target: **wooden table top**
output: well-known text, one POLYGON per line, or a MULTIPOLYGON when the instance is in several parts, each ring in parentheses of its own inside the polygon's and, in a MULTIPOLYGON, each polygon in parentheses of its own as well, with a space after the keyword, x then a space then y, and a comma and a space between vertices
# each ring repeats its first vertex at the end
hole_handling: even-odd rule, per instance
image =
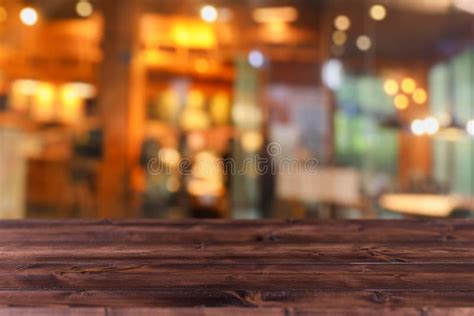
POLYGON ((474 315, 474 221, 464 220, 394 221, 231 221, 209 220, 164 221, 142 220, 112 221, 26 221, 0 221, 0 314, 73 313, 92 315, 223 315, 247 315, 257 313, 268 315, 304 315, 316 312, 333 315, 379 315, 383 313, 402 315, 474 315))

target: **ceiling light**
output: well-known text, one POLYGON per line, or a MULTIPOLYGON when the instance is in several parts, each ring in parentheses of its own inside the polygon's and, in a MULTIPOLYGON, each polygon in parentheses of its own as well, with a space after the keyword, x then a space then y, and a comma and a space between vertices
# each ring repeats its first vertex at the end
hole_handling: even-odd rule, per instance
POLYGON ((347 16, 343 15, 340 15, 335 18, 334 23, 335 28, 341 31, 345 31, 349 29, 351 24, 350 20, 347 16))
POLYGON ((216 21, 218 17, 218 13, 217 9, 213 6, 209 5, 206 5, 201 8, 200 13, 201 18, 205 21, 211 23, 216 21))
POLYGON ((76 13, 81 17, 85 18, 91 16, 93 12, 93 7, 91 3, 89 1, 85 0, 79 0, 76 4, 75 10, 76 8, 76 13))
POLYGON ((31 26, 37 23, 38 19, 38 15, 36 10, 34 8, 30 7, 24 7, 20 12, 20 20, 21 20, 23 24, 30 26, 31 26))
POLYGON ((386 16, 386 9, 383 5, 377 4, 371 7, 369 11, 370 15, 374 20, 379 21, 383 20, 386 16))

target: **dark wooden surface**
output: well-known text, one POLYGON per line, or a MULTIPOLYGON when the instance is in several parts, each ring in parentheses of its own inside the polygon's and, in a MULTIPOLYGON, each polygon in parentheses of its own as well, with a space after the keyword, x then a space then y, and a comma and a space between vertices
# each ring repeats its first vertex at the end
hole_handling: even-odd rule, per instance
POLYGON ((273 315, 303 315, 315 313, 325 315, 377 315, 385 313, 400 315, 474 315, 474 221, 462 220, 401 221, 228 221, 192 220, 175 222, 142 220, 124 221, 0 221, 0 314, 28 314, 149 315, 153 314, 166 315, 245 315, 257 313, 273 315))

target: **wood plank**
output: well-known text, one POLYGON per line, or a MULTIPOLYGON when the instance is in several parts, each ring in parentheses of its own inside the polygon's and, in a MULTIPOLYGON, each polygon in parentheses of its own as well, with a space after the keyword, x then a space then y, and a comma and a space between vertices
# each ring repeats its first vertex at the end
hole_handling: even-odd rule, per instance
POLYGON ((106 221, 30 221, 25 222, 17 221, 0 222, 0 232, 3 236, 0 242, 25 241, 24 237, 31 229, 35 228, 35 239, 29 241, 38 242, 43 240, 56 242, 65 241, 88 242, 92 241, 109 242, 114 242, 118 240, 128 243, 183 243, 187 242, 196 243, 213 241, 226 242, 244 242, 261 241, 302 243, 317 242, 348 243, 385 242, 427 242, 474 241, 474 222, 467 220, 407 221, 402 222, 377 220, 369 221, 347 221, 343 222, 331 221, 296 222, 292 221, 236 221, 228 222, 216 220, 209 220, 201 222, 191 221, 106 221))
POLYGON ((279 309, 243 308, 211 308, 185 309, 167 309, 162 310, 154 309, 148 309, 144 308, 137 311, 133 309, 117 309, 111 308, 106 310, 108 315, 186 315, 204 315, 208 316, 229 314, 238 316, 253 315, 293 315, 298 316, 311 315, 344 316, 389 315, 400 315, 407 316, 414 315, 425 316, 436 315, 451 316, 449 315, 463 316, 472 315, 474 310, 470 308, 418 308, 382 309, 384 308, 371 309, 363 308, 353 309, 349 312, 345 309, 320 309, 312 308, 308 309, 292 308, 279 309))
POLYGON ((466 265, 396 265, 392 264, 382 265, 337 265, 303 266, 295 265, 259 266, 255 265, 243 266, 191 266, 161 267, 156 265, 135 263, 126 265, 59 265, 55 267, 40 265, 13 265, 0 267, 0 289, 95 289, 99 290, 103 289, 126 288, 130 290, 181 289, 251 290, 266 289, 278 290, 293 289, 322 290, 362 290, 366 289, 389 290, 436 290, 440 289, 465 290, 474 290, 474 264, 466 265))
POLYGON ((115 289, 117 290, 88 291, 84 290, 51 290, 47 291, 19 290, 0 290, 0 305, 18 306, 37 306, 60 307, 68 306, 89 307, 107 306, 112 307, 182 307, 239 307, 284 308, 290 306, 294 308, 395 308, 412 307, 416 308, 437 307, 473 307, 474 291, 329 291, 290 290, 276 291, 267 290, 249 291, 189 290, 175 290, 131 291, 115 289))
MULTIPOLYGON (((0 315, 9 316, 14 316, 18 315, 25 316, 37 316, 41 315, 56 316, 62 315, 75 316, 83 315, 94 316, 104 316, 108 315, 107 308, 97 308, 67 307, 46 307, 36 308, 28 307, 30 308, 20 307, 13 307, 1 308, 0 306, 0 315)), ((113 312, 120 313, 124 313, 124 315, 131 315, 131 310, 127 309, 122 311, 118 310, 113 312)))
POLYGON ((22 262, 26 263, 59 262, 92 262, 113 263, 117 261, 132 260, 136 262, 157 262, 171 264, 193 263, 198 264, 242 264, 257 263, 290 264, 371 263, 474 263, 474 243, 468 242, 444 244, 430 243, 416 243, 412 245, 408 243, 346 244, 313 243, 303 244, 260 243, 256 244, 217 244, 207 243, 185 244, 159 244, 155 245, 125 244, 117 240, 116 244, 84 243, 57 244, 53 242, 48 246, 45 241, 40 245, 31 245, 27 242, 0 245, 0 258, 2 262, 22 262))
POLYGON ((93 308, 68 308, 0 308, 0 314, 5 315, 70 315, 72 316, 77 315, 100 316, 104 315, 119 316, 146 316, 150 315, 157 316, 171 316, 175 315, 182 316, 204 316, 223 315, 228 314, 237 316, 256 315, 256 314, 264 316, 269 315, 279 315, 283 316, 290 315, 302 316, 307 315, 333 315, 338 316, 347 315, 356 316, 377 315, 424 316, 434 316, 438 315, 449 316, 451 315, 462 316, 472 315, 474 311, 472 308, 382 308, 373 309, 361 308, 354 309, 349 313, 344 309, 327 309, 307 308, 305 309, 299 308, 197 308, 93 308))

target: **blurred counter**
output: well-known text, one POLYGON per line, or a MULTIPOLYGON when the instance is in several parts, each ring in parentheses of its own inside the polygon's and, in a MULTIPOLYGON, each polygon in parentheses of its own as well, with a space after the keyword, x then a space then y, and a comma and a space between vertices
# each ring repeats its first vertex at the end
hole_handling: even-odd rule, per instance
POLYGON ((474 211, 474 199, 453 195, 418 194, 385 194, 380 199, 380 205, 384 208, 389 210, 407 215, 435 217, 449 217, 456 208, 465 208, 474 211))

